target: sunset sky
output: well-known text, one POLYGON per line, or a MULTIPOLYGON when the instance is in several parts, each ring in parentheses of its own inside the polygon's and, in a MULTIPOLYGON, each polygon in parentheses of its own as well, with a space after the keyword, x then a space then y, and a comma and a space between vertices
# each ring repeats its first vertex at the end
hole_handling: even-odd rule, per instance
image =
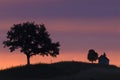
POLYGON ((5 38, 6 34, 9 29, 15 24, 21 23, 27 21, 34 21, 38 24, 44 23, 54 42, 59 41, 61 45, 60 50, 60 56, 59 54, 57 58, 35 56, 31 57, 31 63, 37 63, 42 62, 47 63, 59 61, 70 60, 89 62, 87 59, 88 49, 93 49, 97 52, 98 52, 99 56, 105 52, 110 60, 110 64, 114 64, 115 65, 120 66, 120 15, 120 0, 0 0, 0 69, 1 69, 13 66, 26 64, 26 57, 25 55, 20 53, 18 49, 16 52, 10 53, 8 48, 3 48, 2 42, 7 39, 5 38))

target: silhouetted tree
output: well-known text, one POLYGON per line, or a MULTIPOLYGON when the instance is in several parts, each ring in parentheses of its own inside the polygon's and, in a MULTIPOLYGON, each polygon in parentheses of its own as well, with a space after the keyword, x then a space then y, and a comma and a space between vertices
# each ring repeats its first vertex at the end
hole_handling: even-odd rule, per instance
POLYGON ((98 53, 97 53, 92 49, 91 48, 88 52, 88 60, 92 62, 92 64, 94 60, 95 62, 98 58, 98 53))
POLYGON ((12 28, 11 26, 11 28, 7 33, 7 40, 3 42, 4 46, 5 47, 9 47, 9 50, 12 52, 16 50, 14 49, 20 49, 20 52, 24 53, 26 55, 27 59, 27 63, 29 66, 30 62, 30 58, 31 56, 39 54, 43 56, 46 55, 46 56, 51 55, 49 56, 56 57, 59 53, 59 42, 53 43, 50 37, 50 34, 47 32, 45 27, 44 24, 39 25, 34 23, 35 22, 24 22, 26 23, 18 24, 14 24, 12 28))

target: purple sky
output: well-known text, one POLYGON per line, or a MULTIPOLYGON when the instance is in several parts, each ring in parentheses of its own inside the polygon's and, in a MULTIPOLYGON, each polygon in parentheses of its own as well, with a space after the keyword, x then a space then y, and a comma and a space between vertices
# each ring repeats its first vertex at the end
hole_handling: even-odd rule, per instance
POLYGON ((18 0, 0 0, 0 32, 1 34, 0 39, 1 45, 0 49, 3 51, 1 52, 8 51, 9 53, 8 49, 3 49, 2 41, 5 40, 5 34, 13 24, 21 23, 25 21, 34 21, 37 23, 44 23, 46 26, 52 37, 54 41, 60 41, 61 45, 61 53, 64 53, 69 54, 69 52, 78 53, 83 53, 87 54, 88 50, 92 48, 96 50, 100 55, 104 52, 108 53, 108 56, 112 56, 110 55, 116 56, 120 55, 120 6, 120 0, 18 0))

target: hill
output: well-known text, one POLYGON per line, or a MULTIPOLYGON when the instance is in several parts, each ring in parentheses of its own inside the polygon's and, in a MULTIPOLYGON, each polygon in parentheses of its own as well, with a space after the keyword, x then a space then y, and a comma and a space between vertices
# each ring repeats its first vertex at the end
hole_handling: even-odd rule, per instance
POLYGON ((67 62, 61 62, 50 64, 37 64, 26 66, 20 66, 16 67, 3 70, 0 71, 0 79, 3 80, 120 80, 120 68, 111 65, 109 66, 105 65, 107 66, 102 65, 94 64, 79 62, 69 61, 65 61, 67 62))

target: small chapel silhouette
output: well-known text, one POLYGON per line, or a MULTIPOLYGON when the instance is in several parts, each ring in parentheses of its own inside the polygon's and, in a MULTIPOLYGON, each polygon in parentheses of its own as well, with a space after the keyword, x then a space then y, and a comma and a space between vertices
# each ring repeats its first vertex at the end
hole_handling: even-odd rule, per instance
POLYGON ((98 63, 104 65, 109 65, 109 59, 107 58, 105 53, 98 58, 98 63))

